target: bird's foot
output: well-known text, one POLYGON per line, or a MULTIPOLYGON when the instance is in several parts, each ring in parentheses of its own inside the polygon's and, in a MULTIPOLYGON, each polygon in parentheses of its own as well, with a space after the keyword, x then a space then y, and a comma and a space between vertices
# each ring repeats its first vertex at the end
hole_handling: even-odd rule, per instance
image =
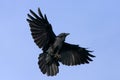
POLYGON ((59 59, 61 56, 59 54, 55 54, 54 57, 54 58, 59 59))

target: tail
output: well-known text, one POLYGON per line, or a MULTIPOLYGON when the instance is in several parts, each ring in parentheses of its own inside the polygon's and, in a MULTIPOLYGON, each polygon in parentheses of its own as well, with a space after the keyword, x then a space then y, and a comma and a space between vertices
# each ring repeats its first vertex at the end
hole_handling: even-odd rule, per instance
POLYGON ((55 76, 59 71, 59 67, 58 69, 59 64, 58 61, 52 59, 52 56, 49 60, 51 61, 49 61, 50 63, 48 65, 48 61, 45 60, 48 59, 47 53, 43 53, 39 55, 38 60, 38 64, 40 69, 43 74, 47 74, 49 76, 55 76))

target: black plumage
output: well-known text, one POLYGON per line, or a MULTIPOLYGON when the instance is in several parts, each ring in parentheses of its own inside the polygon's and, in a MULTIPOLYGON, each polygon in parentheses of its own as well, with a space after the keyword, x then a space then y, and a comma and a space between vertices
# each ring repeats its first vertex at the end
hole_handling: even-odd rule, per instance
POLYGON ((48 76, 52 76, 56 75, 59 71, 59 62, 63 63, 62 64, 70 66, 83 64, 87 63, 87 64, 91 61, 92 61, 91 57, 96 57, 93 55, 89 53, 93 51, 86 50, 88 49, 81 47, 79 47, 79 45, 70 44, 65 42, 65 39, 68 34, 69 36, 69 33, 60 33, 57 37, 55 34, 52 29, 52 27, 50 23, 49 23, 47 18, 46 15, 43 16, 39 8, 38 9, 38 16, 35 12, 34 13, 31 9, 30 12, 32 15, 32 17, 29 13, 28 15, 29 19, 27 19, 28 22, 30 27, 31 33, 35 43, 37 44, 40 49, 41 47, 43 51, 44 52, 40 54, 38 58, 38 64, 40 69, 43 74, 47 74, 48 76))

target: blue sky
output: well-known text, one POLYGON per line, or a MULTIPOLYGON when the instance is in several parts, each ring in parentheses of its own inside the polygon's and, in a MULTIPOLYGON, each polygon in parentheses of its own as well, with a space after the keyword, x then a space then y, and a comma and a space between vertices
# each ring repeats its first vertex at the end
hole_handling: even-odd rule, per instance
POLYGON ((120 16, 120 1, 118 0, 59 0, 61 1, 53 0, 1 0, 0 3, 0 58, 0 80, 120 80, 120 50, 120 16), (93 59, 95 60, 89 64, 71 67, 65 66, 61 64, 60 69, 60 71, 58 75, 54 77, 46 77, 48 76, 42 74, 39 69, 37 64, 38 58, 39 53, 41 53, 41 51, 36 45, 33 41, 32 37, 31 37, 29 28, 28 24, 26 20, 27 16, 27 13, 29 13, 29 9, 33 9, 36 13, 38 7, 40 7, 42 12, 43 13, 47 14, 48 19, 51 24, 52 24, 54 32, 58 34, 62 32, 67 32, 72 33, 67 37, 66 42, 77 44, 81 45, 80 46, 89 48, 90 50, 94 50, 93 54, 97 57, 93 59))

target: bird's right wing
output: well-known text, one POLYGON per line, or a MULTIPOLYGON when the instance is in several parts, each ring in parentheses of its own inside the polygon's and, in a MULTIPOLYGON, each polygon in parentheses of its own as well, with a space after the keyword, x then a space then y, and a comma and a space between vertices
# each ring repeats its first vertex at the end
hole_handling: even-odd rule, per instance
POLYGON ((46 51, 51 44, 53 44, 54 41, 56 36, 53 31, 52 28, 51 24, 48 22, 46 15, 43 16, 39 8, 38 9, 38 14, 39 14, 38 16, 35 12, 34 13, 31 9, 30 12, 33 16, 32 17, 29 13, 28 15, 29 19, 27 19, 28 22, 30 27, 31 33, 35 43, 40 47, 38 48, 42 48, 44 52, 45 51, 46 51))
POLYGON ((92 61, 91 57, 96 57, 93 55, 89 53, 92 52, 86 49, 87 48, 80 47, 77 45, 70 44, 66 43, 64 43, 61 50, 59 54, 60 54, 60 59, 59 60, 62 64, 70 66, 74 65, 78 65, 82 64, 89 63, 89 61, 92 61))

